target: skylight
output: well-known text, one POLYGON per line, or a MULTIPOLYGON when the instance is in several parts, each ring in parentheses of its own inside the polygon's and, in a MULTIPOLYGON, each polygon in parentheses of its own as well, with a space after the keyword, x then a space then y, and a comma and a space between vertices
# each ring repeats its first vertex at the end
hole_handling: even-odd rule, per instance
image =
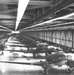
POLYGON ((28 4, 29 0, 19 0, 18 5, 17 17, 15 30, 17 30, 19 24, 23 16, 25 11, 28 4))

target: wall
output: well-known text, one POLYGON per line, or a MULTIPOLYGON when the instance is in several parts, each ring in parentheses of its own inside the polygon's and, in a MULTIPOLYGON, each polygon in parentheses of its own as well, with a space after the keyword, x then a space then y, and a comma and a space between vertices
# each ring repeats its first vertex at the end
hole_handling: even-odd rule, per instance
POLYGON ((74 30, 52 30, 54 31, 51 30, 49 31, 37 31, 29 32, 31 36, 39 38, 47 41, 54 42, 54 43, 66 46, 74 48, 74 30))

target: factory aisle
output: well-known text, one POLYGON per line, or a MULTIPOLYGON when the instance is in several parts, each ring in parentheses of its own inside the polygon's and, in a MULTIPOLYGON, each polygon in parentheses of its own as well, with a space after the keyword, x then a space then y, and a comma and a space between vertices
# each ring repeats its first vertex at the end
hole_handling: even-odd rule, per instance
MULTIPOLYGON (((17 64, 4 63, 0 63, 0 75, 43 75, 43 68, 40 66, 27 65, 17 64)), ((17 62, 20 60, 22 63, 24 59, 25 62, 24 58, 23 60, 21 59, 22 60, 19 59, 14 60, 17 62)), ((29 62, 30 62, 30 61, 29 60, 29 62)))

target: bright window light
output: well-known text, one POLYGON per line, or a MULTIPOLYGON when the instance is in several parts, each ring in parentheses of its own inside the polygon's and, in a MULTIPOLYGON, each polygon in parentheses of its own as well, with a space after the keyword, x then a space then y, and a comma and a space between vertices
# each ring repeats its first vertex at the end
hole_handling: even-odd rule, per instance
POLYGON ((18 4, 18 8, 17 17, 15 30, 17 30, 18 24, 19 26, 20 21, 22 18, 25 11, 28 4, 29 0, 19 0, 18 4))

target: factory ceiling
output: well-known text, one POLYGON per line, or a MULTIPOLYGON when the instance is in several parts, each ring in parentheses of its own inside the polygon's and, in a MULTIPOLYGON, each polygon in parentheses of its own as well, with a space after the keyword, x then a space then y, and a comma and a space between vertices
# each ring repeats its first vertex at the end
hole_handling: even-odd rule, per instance
MULTIPOLYGON (((21 19, 17 28, 18 31, 24 31, 26 28, 27 30, 31 28, 30 27, 32 28, 32 26, 36 25, 36 26, 40 23, 42 23, 53 19, 56 18, 67 15, 74 12, 74 0, 29 0, 28 4, 22 18, 21 19)), ((0 0, 0 31, 10 31, 8 32, 13 31, 15 31, 17 17, 18 9, 18 4, 19 0, 0 0)), ((48 25, 46 25, 47 28, 49 24, 49 27, 51 25, 59 24, 61 23, 74 22, 74 15, 70 16, 69 17, 56 20, 53 22, 48 23, 48 25)), ((44 28, 45 26, 38 26, 38 28, 42 27, 44 28)), ((22 6, 21 8, 23 8, 22 6)))

